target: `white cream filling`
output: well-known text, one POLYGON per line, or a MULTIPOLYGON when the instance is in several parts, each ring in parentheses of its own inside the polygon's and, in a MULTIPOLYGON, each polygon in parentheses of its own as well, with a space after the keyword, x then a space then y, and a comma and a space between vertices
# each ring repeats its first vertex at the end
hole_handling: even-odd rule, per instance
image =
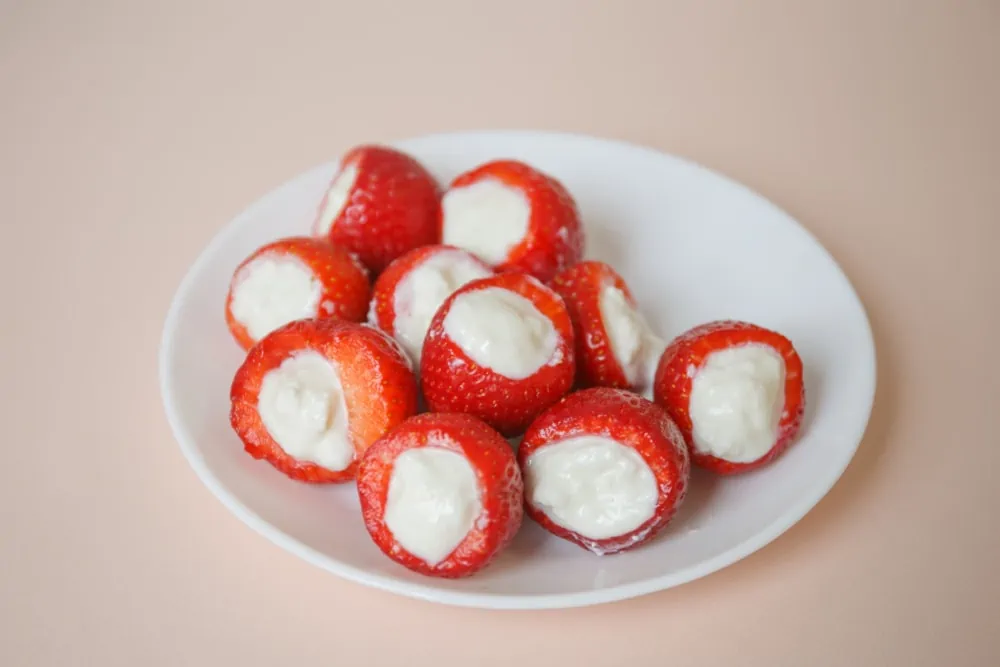
POLYGON ((666 346, 666 342, 653 333, 643 315, 629 303, 623 291, 609 283, 602 288, 599 298, 599 307, 602 319, 615 359, 621 367, 630 385, 641 393, 651 389, 659 360, 666 346))
POLYGON ((388 489, 384 520, 396 541, 407 551, 432 566, 441 562, 464 540, 482 511, 481 493, 476 473, 469 461, 457 452, 432 446, 406 450, 395 459, 388 489))
POLYGON ((757 460, 769 451, 775 443, 784 402, 785 367, 783 359, 768 345, 747 344, 713 352, 707 357, 699 369, 691 369, 692 377, 689 407, 693 430, 693 444, 698 451, 732 462, 745 463, 757 460))
POLYGON ((532 505, 541 510, 555 523, 589 539, 600 540, 624 535, 637 529, 654 515, 658 497, 658 485, 653 472, 645 461, 634 449, 608 437, 593 435, 584 435, 546 444, 531 454, 526 460, 525 479, 527 496, 532 505))
POLYGON ((358 175, 358 168, 354 163, 343 166, 331 183, 328 190, 325 204, 316 221, 315 230, 316 235, 321 236, 328 234, 334 222, 339 216, 346 205, 358 175))
POLYGON ((522 241, 528 231, 531 209, 528 199, 520 189, 508 186, 496 179, 488 178, 466 186, 450 189, 442 199, 443 223, 443 243, 462 248, 475 254, 492 266, 505 262, 510 251, 522 241))
POLYGON ((306 265, 297 259, 286 255, 265 253, 250 262, 242 268, 235 278, 230 308, 234 318, 242 324, 253 339, 258 340, 277 328, 294 320, 317 316, 324 287, 306 265))
POLYGON ((423 342, 434 315, 443 302, 457 289, 470 281, 489 276, 491 272, 467 253, 459 250, 439 250, 411 270, 397 285, 393 298, 394 320, 394 336, 417 366, 420 360, 423 342))
POLYGON ((338 372, 333 363, 321 354, 311 350, 304 350, 295 353, 263 376, 257 407, 261 420, 271 436, 288 455, 298 460, 314 463, 330 470, 337 471, 346 469, 354 459, 355 451, 349 437, 347 405, 338 372))
POLYGON ((550 319, 538 310, 530 300, 509 290, 497 286, 465 292, 454 299, 444 320, 444 331, 473 362, 511 379, 518 380, 527 378, 552 361, 558 347, 559 335, 550 319))

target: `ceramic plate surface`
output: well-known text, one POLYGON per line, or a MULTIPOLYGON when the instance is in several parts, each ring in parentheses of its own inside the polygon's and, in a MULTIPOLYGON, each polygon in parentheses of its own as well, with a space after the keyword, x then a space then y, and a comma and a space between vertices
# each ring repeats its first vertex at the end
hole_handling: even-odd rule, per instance
POLYGON ((530 132, 481 132, 438 135, 399 142, 395 145, 419 159, 445 184, 459 173, 492 158, 519 158, 559 178, 578 201, 587 236, 587 257, 610 262, 625 277, 653 327, 667 339, 701 322, 724 318, 748 320, 784 333, 794 342, 804 362, 808 405, 800 439, 781 458, 760 471, 722 480, 695 472, 690 492, 676 518, 653 542, 632 552, 599 557, 545 533, 528 519, 515 541, 492 565, 471 578, 449 581, 415 575, 385 557, 370 540, 363 526, 354 484, 320 487, 291 482, 266 464, 247 456, 228 422, 230 382, 244 355, 228 333, 223 315, 227 286, 236 266, 258 246, 282 236, 306 234, 336 162, 320 166, 289 181, 250 206, 221 231, 192 266, 179 287, 166 320, 160 352, 161 387, 167 416, 182 450, 199 477, 236 516, 285 549, 339 576, 400 594, 448 604, 498 608, 558 608, 607 602, 665 589, 712 573, 763 547, 801 519, 832 487, 855 453, 869 419, 875 388, 875 350, 866 314, 848 279, 824 248, 792 218, 749 189, 695 164, 641 147, 581 136, 530 132))

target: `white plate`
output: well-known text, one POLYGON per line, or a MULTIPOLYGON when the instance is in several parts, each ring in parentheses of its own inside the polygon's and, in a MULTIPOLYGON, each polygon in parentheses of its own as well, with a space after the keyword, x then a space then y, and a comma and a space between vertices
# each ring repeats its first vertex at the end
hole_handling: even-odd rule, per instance
POLYGON ((227 285, 237 264, 258 246, 281 236, 306 233, 335 163, 315 168, 274 190, 234 219, 201 254, 180 285, 165 324, 160 354, 161 391, 169 421, 186 457, 203 482, 236 516, 285 549, 344 578, 401 594, 448 604, 498 608, 558 608, 607 602, 665 589, 714 572, 767 545, 806 514, 834 484, 855 453, 869 418, 875 387, 875 348, 864 309, 845 275, 821 245, 789 216, 746 188, 697 165, 641 147, 580 136, 526 132, 480 132, 432 136, 400 142, 396 146, 420 159, 443 183, 472 166, 496 157, 520 158, 558 177, 577 199, 586 228, 588 257, 609 261, 624 275, 653 325, 667 338, 708 319, 741 318, 781 331, 792 339, 804 361, 808 404, 801 439, 772 465, 742 477, 718 480, 696 472, 689 495, 677 517, 655 541, 633 552, 600 557, 546 534, 528 519, 515 541, 492 565, 470 578, 448 582, 411 573, 382 555, 370 540, 362 523, 354 484, 320 487, 298 484, 245 454, 228 421, 230 381, 243 356, 227 331, 223 316, 227 285))

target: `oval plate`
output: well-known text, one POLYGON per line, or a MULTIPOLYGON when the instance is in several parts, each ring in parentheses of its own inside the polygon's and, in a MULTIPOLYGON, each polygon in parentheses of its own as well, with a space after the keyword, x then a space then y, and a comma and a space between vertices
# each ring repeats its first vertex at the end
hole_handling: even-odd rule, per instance
POLYGON ((226 328, 222 312, 229 280, 238 263, 257 247, 278 237, 309 233, 313 213, 335 168, 333 161, 294 178, 249 207, 218 234, 187 273, 176 294, 166 320, 160 351, 161 389, 168 419, 182 450, 201 480, 236 516, 285 549, 339 576, 391 592, 442 603, 489 608, 558 608, 609 602, 665 589, 712 573, 763 547, 801 519, 833 486, 855 453, 869 418, 875 390, 875 349, 866 312, 847 278, 825 249, 792 218, 754 192, 701 166, 648 149, 601 139, 554 133, 496 131, 435 135, 394 144, 422 161, 445 184, 459 173, 491 158, 519 158, 559 178, 577 199, 587 232, 587 257, 608 261, 622 273, 654 328, 667 338, 705 321, 727 318, 748 320, 784 333, 793 340, 805 364, 807 407, 801 438, 782 457, 759 472, 718 480, 696 471, 689 494, 676 518, 656 540, 632 552, 601 558, 549 535, 528 520, 512 545, 489 567, 467 580, 439 580, 410 573, 381 554, 363 527, 354 484, 320 487, 296 483, 245 454, 228 421, 230 381, 243 356, 226 328))

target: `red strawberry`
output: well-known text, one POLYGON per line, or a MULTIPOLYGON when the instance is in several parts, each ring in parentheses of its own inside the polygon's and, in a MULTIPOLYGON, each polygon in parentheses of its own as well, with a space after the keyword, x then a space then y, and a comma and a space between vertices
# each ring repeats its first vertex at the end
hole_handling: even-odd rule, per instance
POLYGON ((239 265, 232 278, 226 302, 226 321, 233 336, 242 347, 247 350, 268 333, 290 321, 315 317, 329 317, 358 322, 363 321, 368 307, 370 287, 367 271, 352 254, 325 241, 307 237, 289 237, 262 246, 239 265))
POLYGON ((724 476, 760 467, 777 457, 795 439, 801 424, 805 403, 802 362, 790 340, 780 334, 746 322, 718 321, 699 326, 674 339, 667 347, 659 364, 654 385, 656 402, 665 408, 683 432, 689 446, 694 464, 724 476))
POLYGON ((424 414, 409 419, 371 446, 361 461, 357 481, 363 516, 368 531, 379 548, 392 559, 417 573, 444 578, 464 577, 482 569, 511 541, 521 525, 523 513, 523 483, 511 446, 498 433, 476 418, 459 414, 424 414))
POLYGON ((440 237, 438 221, 440 188, 431 174, 415 159, 399 151, 381 146, 367 145, 354 148, 345 155, 318 209, 313 229, 316 236, 326 238, 356 253, 368 268, 377 275, 395 258, 414 248, 438 242, 440 237))
POLYGON ((519 447, 518 457, 526 487, 525 509, 531 517, 549 531, 599 555, 629 550, 648 541, 668 524, 685 497, 690 475, 688 452, 681 433, 665 412, 652 402, 627 391, 601 387, 573 393, 540 415, 530 426, 519 447))
POLYGON ((576 262, 583 256, 584 234, 574 200, 559 181, 521 162, 510 160, 499 160, 484 164, 457 177, 443 197, 441 205, 442 231, 443 242, 470 250, 500 271, 523 270, 544 281, 550 280, 559 270, 576 262))
POLYGON ((537 414, 563 396, 571 388, 574 372, 573 332, 569 315, 560 297, 533 277, 523 273, 506 273, 469 283, 451 295, 436 313, 424 343, 420 372, 424 398, 432 411, 469 413, 480 418, 508 437, 521 432, 537 414))
POLYGON ((264 459, 293 479, 321 483, 346 481, 354 477, 358 457, 378 438, 416 412, 417 394, 416 380, 406 358, 392 339, 371 326, 330 319, 308 319, 291 322, 268 335, 251 349, 231 384, 231 424, 253 458, 264 459))
POLYGON ((368 321, 395 337, 418 366, 424 339, 433 316, 445 299, 458 288, 472 280, 490 276, 494 273, 487 265, 470 253, 450 246, 432 245, 415 249, 394 260, 379 277, 374 286, 368 321))
POLYGON ((577 356, 577 383, 581 386, 609 386, 643 391, 650 387, 665 342, 651 331, 645 319, 637 309, 636 303, 624 279, 608 264, 597 261, 584 261, 563 270, 551 281, 551 287, 563 297, 573 321, 577 356))

